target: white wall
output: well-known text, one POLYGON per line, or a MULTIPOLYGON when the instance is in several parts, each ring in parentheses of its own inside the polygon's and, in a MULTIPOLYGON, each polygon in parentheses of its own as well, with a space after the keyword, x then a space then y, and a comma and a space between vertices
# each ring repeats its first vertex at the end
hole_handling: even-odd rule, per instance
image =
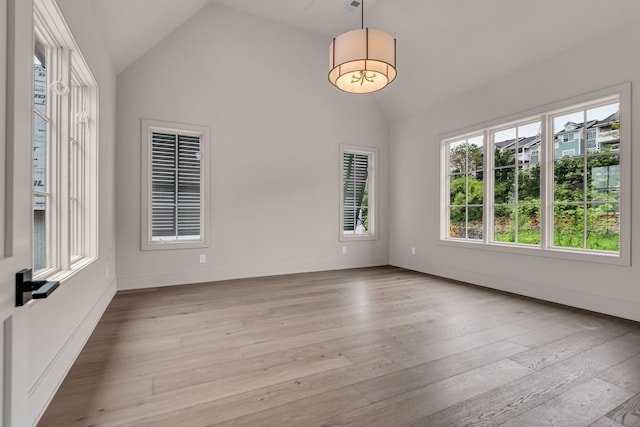
MULTIPOLYGON (((7 30, 0 32, 0 126, 0 163, 3 167, 3 171, 0 174, 0 259, 4 258, 5 250, 5 186, 6 172, 4 167, 5 163, 6 141, 6 107, 7 91, 6 93, 7 71, 7 30)), ((3 27, 8 24, 7 17, 7 4, 6 0, 0 0, 0 22, 3 27)))
MULTIPOLYGON (((451 132, 628 81, 632 81, 632 113, 640 110, 640 100, 635 89, 640 88, 640 56, 636 54, 640 31, 636 28, 627 28, 612 36, 541 62, 428 110, 418 112, 391 124, 390 262, 394 265, 517 293, 633 319, 640 320, 640 251, 632 252, 632 267, 625 267, 495 252, 485 249, 466 249, 439 245, 439 135, 451 132), (411 246, 418 248, 416 255, 411 256, 411 246)), ((640 185, 632 187, 633 210, 632 245, 635 249, 640 242, 640 185)), ((633 147, 632 182, 638 183, 640 161, 640 147, 633 147)), ((640 115, 632 114, 632 128, 640 130, 640 115)), ((637 144, 640 132, 632 131, 633 144, 637 144)))
MULTIPOLYGON (((95 33, 96 23, 90 3, 82 0, 58 0, 59 4, 77 42, 99 85, 99 159, 99 259, 75 276, 65 282, 46 300, 37 301, 35 305, 23 308, 28 311, 28 335, 17 339, 28 339, 29 369, 29 390, 28 415, 29 425, 37 421, 73 363, 115 293, 115 200, 114 196, 115 120, 115 91, 116 79, 114 71, 99 34, 95 33), (107 278, 107 268, 111 272, 107 278)), ((31 22, 25 22, 26 31, 31 31, 31 22)), ((25 96, 29 96, 30 86, 25 96)), ((31 191, 27 187, 22 191, 31 191)))
POLYGON ((279 24, 217 5, 208 5, 118 76, 117 119, 117 264, 119 289, 124 289, 209 281, 232 278, 388 264, 388 123, 371 98, 343 94, 327 83, 329 38, 279 24), (210 186, 212 235, 210 247, 205 249, 149 251, 140 251, 140 172, 140 122, 142 118, 197 124, 211 127, 213 155, 210 186), (339 215, 339 147, 340 143, 375 147, 379 149, 379 240, 343 244, 338 241, 339 215), (207 264, 199 264, 199 254, 206 254, 207 264), (343 245, 348 247, 347 256, 340 253, 343 245))

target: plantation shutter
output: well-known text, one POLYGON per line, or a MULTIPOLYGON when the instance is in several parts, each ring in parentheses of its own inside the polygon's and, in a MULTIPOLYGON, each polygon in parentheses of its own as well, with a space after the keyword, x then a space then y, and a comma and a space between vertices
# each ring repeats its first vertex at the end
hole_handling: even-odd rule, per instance
POLYGON ((201 183, 200 138, 196 136, 190 136, 157 132, 152 132, 152 214, 151 222, 152 240, 198 240, 201 236, 201 194, 200 187, 201 183))
POLYGON ((363 208, 362 203, 366 188, 368 176, 369 160, 369 155, 345 152, 343 156, 343 174, 344 178, 343 201, 343 231, 355 232, 358 220, 360 209, 363 208))

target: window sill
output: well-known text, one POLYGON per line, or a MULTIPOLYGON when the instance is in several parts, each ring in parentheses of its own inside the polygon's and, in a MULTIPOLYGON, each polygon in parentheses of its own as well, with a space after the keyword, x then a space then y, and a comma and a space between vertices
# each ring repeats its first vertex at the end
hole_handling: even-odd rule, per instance
POLYGON ((477 241, 477 242, 465 240, 440 239, 439 245, 452 247, 491 251, 501 253, 505 253, 528 256, 537 256, 572 261, 613 265, 622 266, 631 266, 630 258, 627 256, 605 252, 584 252, 570 249, 552 248, 543 249, 542 247, 517 244, 502 244, 498 242, 485 243, 484 241, 477 241))
POLYGON ((98 259, 97 257, 88 257, 86 258, 82 258, 73 264, 69 270, 62 270, 48 269, 41 271, 34 275, 33 280, 43 280, 58 281, 62 284, 63 283, 88 266, 98 259))
POLYGON ((378 236, 376 235, 340 235, 339 241, 341 242, 360 241, 373 241, 378 240, 378 236))
POLYGON ((210 247, 206 241, 177 241, 163 241, 143 242, 141 248, 142 251, 169 250, 193 249, 204 248, 210 247))

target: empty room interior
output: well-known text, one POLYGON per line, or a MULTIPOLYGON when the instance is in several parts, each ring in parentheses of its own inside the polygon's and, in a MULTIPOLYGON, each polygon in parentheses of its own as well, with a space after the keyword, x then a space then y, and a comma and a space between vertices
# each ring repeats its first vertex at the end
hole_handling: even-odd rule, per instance
POLYGON ((640 147, 634 147, 640 127, 640 3, 636 0, 481 0, 0 0, 0 341, 2 426, 173 426, 640 426, 640 184, 640 147))

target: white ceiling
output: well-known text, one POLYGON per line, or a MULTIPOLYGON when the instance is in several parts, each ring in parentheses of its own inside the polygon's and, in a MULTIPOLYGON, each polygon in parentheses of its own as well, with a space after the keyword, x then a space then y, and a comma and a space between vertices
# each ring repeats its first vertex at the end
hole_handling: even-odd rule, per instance
POLYGON ((182 24, 196 12, 209 2, 209 0, 90 0, 93 4, 103 38, 117 72, 121 71, 127 67, 182 24))
MULTIPOLYGON (((397 38, 398 78, 391 86, 374 95, 390 119, 398 117, 496 79, 545 58, 589 42, 630 24, 640 24, 640 0, 365 0, 365 25, 387 31, 397 38)), ((209 0, 92 0, 106 43, 117 71, 121 71, 187 20, 209 0)), ((331 37, 360 26, 360 11, 349 12, 346 7, 349 0, 210 0, 217 3, 282 23, 331 37)))

